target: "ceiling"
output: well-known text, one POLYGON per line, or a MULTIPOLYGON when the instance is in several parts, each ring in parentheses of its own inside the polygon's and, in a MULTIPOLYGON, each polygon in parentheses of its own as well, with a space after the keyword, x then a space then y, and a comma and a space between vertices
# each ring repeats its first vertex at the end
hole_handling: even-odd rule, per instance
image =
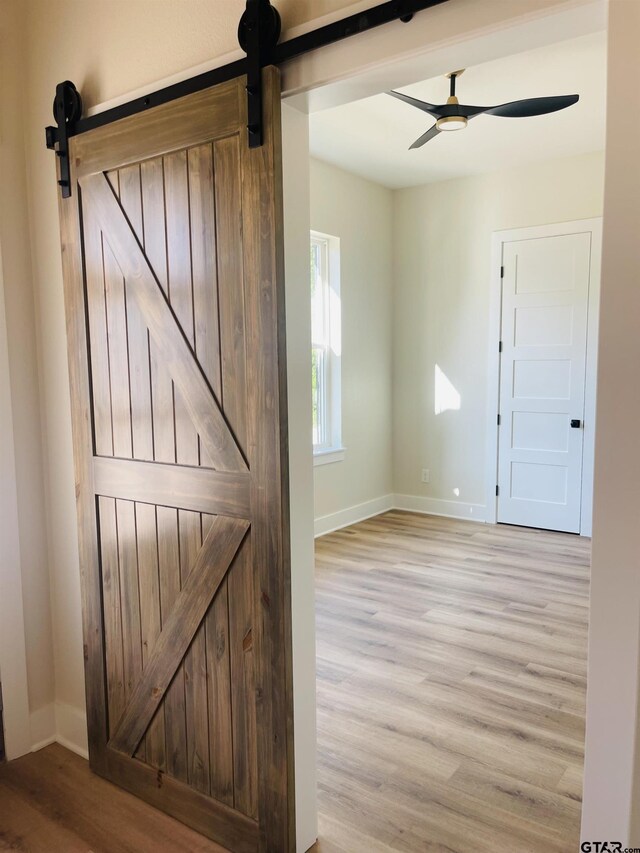
MULTIPOLYGON (((410 144, 434 123, 432 117, 384 93, 310 115, 310 148, 312 156, 391 188, 400 188, 514 167, 531 162, 601 150, 605 142, 606 50, 606 32, 596 33, 489 62, 467 69, 457 82, 457 94, 462 104, 495 105, 523 98, 578 93, 581 101, 564 111, 549 115, 522 119, 508 119, 481 115, 473 119, 465 130, 437 136, 420 149, 407 150, 410 144)), ((448 79, 438 77, 401 88, 404 93, 432 103, 444 103, 448 95, 448 79)))

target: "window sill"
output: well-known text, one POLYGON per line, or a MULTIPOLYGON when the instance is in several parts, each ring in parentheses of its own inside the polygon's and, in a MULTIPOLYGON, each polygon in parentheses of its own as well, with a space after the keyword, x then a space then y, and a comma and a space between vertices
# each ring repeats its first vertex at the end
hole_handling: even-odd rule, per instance
POLYGON ((314 451, 313 458, 313 462, 314 466, 330 464, 342 461, 345 459, 346 448, 338 447, 314 451))

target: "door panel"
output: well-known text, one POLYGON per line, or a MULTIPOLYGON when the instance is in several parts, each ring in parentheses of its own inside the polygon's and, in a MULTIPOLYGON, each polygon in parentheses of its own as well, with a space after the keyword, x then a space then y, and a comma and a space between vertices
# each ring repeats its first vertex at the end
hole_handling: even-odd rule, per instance
POLYGON ((73 197, 60 202, 83 589, 87 698, 91 766, 97 771, 234 850, 293 850, 292 719, 286 435, 278 82, 276 69, 266 69, 265 144, 262 149, 247 149, 244 81, 238 80, 72 139, 73 197))
POLYGON ((571 429, 571 419, 584 420, 584 405, 588 294, 592 235, 587 232, 509 241, 503 244, 502 349, 500 381, 499 497, 497 518, 500 522, 576 532, 580 529, 583 439, 583 429, 571 429))

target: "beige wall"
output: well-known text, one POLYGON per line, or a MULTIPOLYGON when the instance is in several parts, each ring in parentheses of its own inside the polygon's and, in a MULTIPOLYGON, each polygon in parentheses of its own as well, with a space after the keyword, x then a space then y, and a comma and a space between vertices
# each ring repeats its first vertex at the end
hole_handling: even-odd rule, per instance
MULTIPOLYGON (((394 192, 394 438, 394 489, 395 493, 483 506, 486 501, 486 424, 488 376, 491 239, 493 231, 601 216, 605 159, 600 152, 567 159, 550 161, 509 171, 447 181, 394 192), (436 365, 460 396, 460 408, 436 414, 434 385, 436 365), (430 484, 421 483, 421 469, 430 469, 430 484)), ((455 505, 443 508, 455 513, 455 505)))
POLYGON ((617 839, 625 846, 640 846, 640 742, 638 736, 638 675, 640 628, 640 540, 637 532, 640 515, 640 445, 637 438, 640 421, 640 385, 637 374, 640 363, 640 139, 640 90, 636 84, 640 71, 640 3, 627 0, 614 0, 610 3, 609 44, 608 113, 599 360, 588 684, 585 783, 583 802, 583 839, 617 839))
MULTIPOLYGON (((26 80, 25 49, 26 43, 24 5, 12 0, 0 0, 0 196, 0 242, 6 323, 12 421, 4 428, 13 430, 13 436, 4 433, 0 438, 4 446, 13 440, 18 518, 16 533, 22 580, 30 711, 37 712, 53 703, 54 687, 49 572, 46 544, 45 506, 45 476, 43 464, 42 444, 45 421, 40 405, 38 375, 34 295, 30 257, 23 122, 26 80)), ((9 574, 10 547, 8 542, 0 545, 0 572, 9 574)), ((0 488, 4 491, 10 487, 10 480, 3 477, 0 488)))
POLYGON ((406 505, 406 496, 417 497, 426 511, 455 513, 483 517, 486 500, 486 441, 491 263, 491 240, 493 231, 602 216, 605 154, 599 152, 539 163, 518 169, 393 191, 317 160, 311 160, 311 228, 341 238, 343 444, 348 448, 344 461, 315 467, 315 513, 319 532, 374 511, 385 497, 406 505), (435 375, 437 368, 460 396, 460 409, 435 413, 435 375), (422 468, 430 469, 430 483, 421 482, 422 468))
POLYGON ((344 461, 316 466, 314 470, 316 518, 328 516, 389 494, 392 490, 391 455, 391 335, 392 191, 317 160, 312 160, 310 174, 311 228, 340 238, 340 283, 342 326, 342 442, 346 449, 344 461))

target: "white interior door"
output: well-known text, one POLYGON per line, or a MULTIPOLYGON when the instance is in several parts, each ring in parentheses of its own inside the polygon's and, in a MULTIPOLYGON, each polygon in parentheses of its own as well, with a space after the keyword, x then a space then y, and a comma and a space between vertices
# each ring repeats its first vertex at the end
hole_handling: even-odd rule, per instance
POLYGON ((504 242, 502 253, 502 295, 498 475, 497 522, 572 532, 580 532, 584 428, 586 353, 592 232, 548 235, 504 242))

